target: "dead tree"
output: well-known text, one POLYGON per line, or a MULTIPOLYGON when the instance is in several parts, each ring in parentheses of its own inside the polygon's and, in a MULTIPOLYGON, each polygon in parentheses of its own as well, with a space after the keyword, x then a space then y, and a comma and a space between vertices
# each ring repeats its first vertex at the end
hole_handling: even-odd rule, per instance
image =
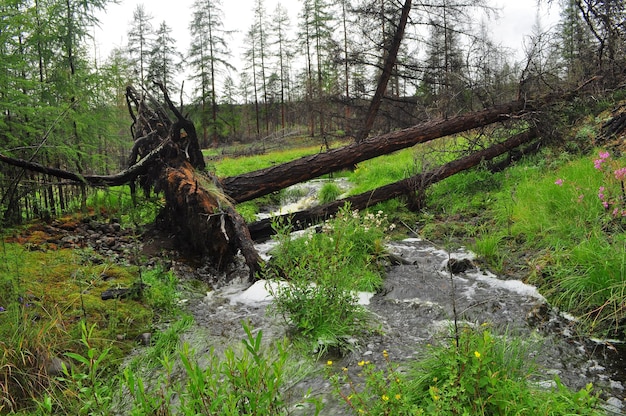
POLYGON ((324 220, 337 213, 345 204, 349 204, 351 208, 361 210, 390 199, 424 192, 427 187, 453 175, 476 166, 485 161, 491 160, 537 138, 537 130, 531 130, 518 134, 502 142, 448 163, 438 168, 356 195, 311 208, 311 209, 283 215, 279 218, 270 218, 255 222, 248 225, 251 234, 255 240, 265 239, 273 234, 272 223, 278 220, 289 220, 296 230, 324 220))
MULTIPOLYGON (((127 99, 130 115, 133 120, 132 131, 135 141, 129 161, 129 170, 139 164, 147 164, 146 168, 138 171, 136 177, 144 191, 148 192, 152 189, 165 195, 166 204, 158 219, 159 224, 174 234, 184 246, 208 258, 219 270, 232 263, 238 251, 242 253, 253 277, 258 270, 261 260, 253 246, 249 232, 243 219, 234 208, 231 200, 225 195, 217 178, 205 170, 205 162, 199 146, 195 127, 172 103, 164 87, 156 84, 161 88, 167 108, 177 119, 172 121, 163 107, 148 95, 139 96, 134 88, 127 87, 127 99)), ((134 177, 128 182, 133 184, 134 177)))
MULTIPOLYGON (((127 91, 129 113, 133 121, 132 130, 135 143, 132 150, 128 168, 118 174, 109 176, 78 174, 48 167, 28 161, 11 158, 0 154, 0 161, 31 170, 80 183, 99 186, 132 183, 137 180, 142 188, 164 193, 166 205, 159 218, 159 223, 166 227, 191 250, 204 256, 220 269, 231 263, 239 251, 244 255, 252 277, 258 269, 261 261, 254 247, 248 226, 234 208, 235 203, 252 199, 316 177, 352 166, 356 163, 441 137, 489 125, 493 123, 517 118, 525 113, 539 109, 540 105, 531 106, 528 101, 516 101, 445 120, 435 120, 406 129, 371 138, 347 146, 257 171, 219 180, 205 169, 194 126, 171 102, 164 88, 165 107, 148 95, 140 95, 130 86, 127 91)), ((354 207, 361 207, 415 191, 418 180, 425 184, 438 180, 472 166, 492 153, 479 154, 472 159, 460 159, 429 175, 407 179, 349 199, 354 207)), ((525 142, 515 138, 485 150, 495 154, 525 142)), ((322 217, 334 207, 323 207, 304 215, 308 218, 322 217)), ((543 106, 554 98, 542 100, 543 106)), ((334 203, 343 205, 346 201, 334 203)))
POLYGON ((482 127, 498 122, 520 117, 521 115, 534 109, 528 101, 518 100, 490 108, 446 119, 437 119, 402 130, 366 139, 358 143, 297 159, 293 161, 237 176, 221 179, 225 192, 237 202, 242 202, 260 197, 298 183, 344 169, 350 168, 360 162, 439 138, 482 127))
POLYGON ((402 8, 401 16, 388 52, 385 61, 381 75, 378 82, 377 88, 369 107, 362 127, 359 131, 356 137, 356 142, 360 142, 368 136, 371 130, 386 91, 388 82, 391 77, 393 69, 396 64, 397 55, 402 41, 409 14, 412 4, 412 0, 406 0, 402 8))

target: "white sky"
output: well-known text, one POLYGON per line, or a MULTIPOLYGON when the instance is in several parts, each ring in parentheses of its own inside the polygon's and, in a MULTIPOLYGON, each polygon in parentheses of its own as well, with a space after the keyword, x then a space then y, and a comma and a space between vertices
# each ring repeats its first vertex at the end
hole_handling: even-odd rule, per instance
MULTIPOLYGON (((94 30, 98 61, 103 61, 114 47, 126 48, 127 42, 127 35, 133 19, 133 12, 139 4, 143 4, 146 12, 153 17, 152 23, 155 31, 164 19, 172 29, 180 52, 185 54, 188 49, 190 40, 188 27, 192 16, 191 8, 194 0, 120 0, 119 4, 108 5, 106 12, 99 15, 100 27, 94 30)), ((532 28, 539 16, 542 25, 546 30, 558 20, 558 10, 537 9, 537 0, 492 0, 493 5, 499 9, 499 19, 488 22, 493 40, 497 43, 518 51, 517 57, 522 57, 523 43, 525 38, 532 33, 532 28)), ((243 40, 245 33, 251 26, 253 19, 254 0, 223 0, 222 5, 224 29, 239 31, 231 37, 233 65, 238 69, 243 47, 243 40)), ((302 2, 294 0, 265 0, 264 5, 267 15, 272 15, 278 3, 282 4, 290 13, 292 27, 295 27, 302 2)))

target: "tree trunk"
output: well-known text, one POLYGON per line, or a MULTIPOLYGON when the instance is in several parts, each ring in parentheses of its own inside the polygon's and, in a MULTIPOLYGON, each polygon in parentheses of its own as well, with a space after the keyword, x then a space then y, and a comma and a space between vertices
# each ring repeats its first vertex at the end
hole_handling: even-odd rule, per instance
MULTIPOLYGON (((512 137, 505 141, 462 158, 455 160, 428 172, 420 174, 353 196, 315 207, 308 210, 283 215, 282 217, 287 218, 298 228, 303 228, 325 219, 334 214, 346 204, 350 204, 351 208, 361 210, 387 200, 398 197, 415 195, 416 192, 423 194, 427 187, 464 170, 474 167, 484 161, 492 159, 536 138, 538 134, 534 129, 512 137)), ((277 218, 269 218, 247 225, 254 240, 266 239, 273 234, 272 224, 277 218)))
POLYGON ((222 179, 223 190, 236 202, 244 202, 285 188, 289 186, 333 172, 353 167, 357 163, 438 138, 485 126, 500 121, 507 120, 529 110, 527 102, 520 100, 447 119, 438 119, 395 132, 367 139, 359 143, 354 143, 344 147, 300 158, 293 161, 252 172, 222 179))
MULTIPOLYGON (((405 0, 402 10, 401 17, 389 50, 385 60, 382 73, 379 79, 377 89, 371 102, 363 125, 356 138, 356 142, 362 142, 369 134, 372 128, 383 98, 387 89, 388 82, 391 77, 393 69, 396 64, 397 55, 404 35, 404 31, 408 20, 408 16, 412 5, 412 0, 405 0)), ((384 10, 382 10, 383 17, 384 22, 384 10)), ((384 45, 385 49, 388 46, 384 45)))

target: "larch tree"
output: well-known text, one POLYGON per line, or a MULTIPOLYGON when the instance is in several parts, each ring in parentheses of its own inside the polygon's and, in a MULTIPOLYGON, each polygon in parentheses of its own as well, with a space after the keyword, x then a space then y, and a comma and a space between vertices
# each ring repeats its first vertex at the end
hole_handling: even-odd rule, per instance
POLYGON ((226 126, 226 136, 233 140, 235 140, 240 134, 241 112, 237 110, 237 90, 233 78, 227 75, 224 81, 223 93, 221 101, 221 105, 220 118, 226 126))
POLYGON ((176 42, 172 35, 172 28, 163 20, 155 33, 155 37, 150 50, 150 57, 148 69, 148 75, 149 79, 160 83, 173 95, 179 91, 178 86, 174 84, 175 79, 179 72, 179 65, 182 60, 182 54, 176 49, 176 42))
POLYGON ((266 13, 264 5, 264 0, 255 0, 254 11, 254 20, 253 29, 256 40, 253 44, 257 47, 254 53, 258 66, 255 65, 255 68, 258 72, 257 79, 260 83, 263 99, 263 110, 265 122, 265 131, 268 135, 270 131, 269 119, 270 121, 270 115, 268 91, 268 80, 267 71, 268 73, 267 61, 269 53, 268 46, 268 42, 266 30, 267 23, 266 18, 266 13))
POLYGON ((137 79, 142 89, 146 88, 147 81, 146 77, 150 60, 150 50, 154 40, 154 30, 152 24, 153 16, 147 13, 142 3, 138 4, 133 12, 133 20, 128 35, 128 52, 134 65, 137 79))
POLYGON ((257 57, 258 50, 257 43, 258 41, 257 36, 256 25, 252 24, 246 34, 244 41, 246 47, 244 50, 244 59, 246 63, 242 75, 242 80, 245 73, 245 79, 252 81, 246 85, 251 87, 252 91, 254 111, 255 136, 258 140, 261 136, 261 111, 259 99, 259 72, 257 69, 258 62, 260 61, 257 57))
POLYGON ((217 87, 217 77, 225 71, 234 68, 229 62, 230 52, 227 42, 228 31, 224 29, 223 20, 223 13, 221 7, 221 0, 196 0, 193 5, 193 18, 190 24, 191 43, 188 55, 188 63, 192 70, 192 79, 195 83, 195 90, 201 114, 200 123, 202 130, 201 146, 206 147, 211 146, 216 147, 219 143, 219 130, 217 87))
POLYGON ((463 10, 451 4, 451 0, 438 0, 440 7, 438 15, 433 15, 429 23, 429 30, 430 34, 426 51, 425 71, 423 83, 428 88, 433 106, 445 117, 464 108, 464 94, 463 96, 465 72, 464 56, 461 43, 461 35, 463 31, 462 22, 466 17, 463 10))
POLYGON ((576 5, 597 43, 597 63, 598 69, 616 74, 621 73, 625 61, 626 37, 626 0, 577 0, 576 5))
MULTIPOLYGON (((327 133, 327 111, 326 104, 329 78, 337 63, 332 58, 339 47, 332 37, 334 22, 333 17, 329 11, 330 7, 326 0, 303 0, 303 8, 300 17, 300 35, 301 44, 304 48, 306 56, 307 93, 310 100, 314 104, 311 109, 313 113, 318 115, 319 125, 319 133, 325 147, 329 148, 327 133)), ((313 136, 314 128, 312 121, 311 132, 313 136)))
POLYGON ((290 86, 290 63, 293 56, 293 51, 291 50, 289 37, 290 21, 287 11, 279 2, 271 19, 271 23, 270 28, 273 41, 270 44, 275 47, 273 56, 276 60, 276 65, 280 86, 279 98, 280 102, 280 111, 281 127, 284 131, 286 127, 286 99, 290 86))
MULTIPOLYGON (((95 13, 104 8, 108 0, 77 1, 73 0, 8 1, 2 4, 2 39, 0 71, 1 75, 0 100, 5 109, 2 115, 4 145, 10 153, 55 166, 69 166, 81 173, 98 166, 92 156, 100 144, 101 120, 94 111, 100 109, 99 76, 90 65, 86 51, 90 28, 97 23, 95 13)), ((20 200, 30 213, 36 212, 54 214, 57 209, 65 209, 65 193, 44 175, 33 177, 27 186, 21 181, 26 174, 20 170, 11 172, 0 172, 0 179, 9 185, 2 188, 0 206, 4 209, 3 218, 9 222, 18 222, 28 214, 20 209, 20 200)))

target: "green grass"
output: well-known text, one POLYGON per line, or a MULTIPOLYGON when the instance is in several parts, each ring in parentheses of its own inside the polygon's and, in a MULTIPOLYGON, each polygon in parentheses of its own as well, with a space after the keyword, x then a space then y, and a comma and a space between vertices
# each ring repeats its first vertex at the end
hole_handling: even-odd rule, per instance
POLYGON ((598 170, 593 166, 599 152, 581 156, 560 153, 549 150, 526 160, 504 171, 495 174, 479 169, 459 174, 434 186, 428 196, 427 208, 442 220, 441 224, 426 227, 431 236, 437 234, 429 227, 446 230, 449 234, 457 216, 464 223, 473 222, 474 231, 470 232, 470 226, 463 226, 467 232, 465 236, 473 234, 474 242, 470 245, 495 272, 505 270, 509 262, 518 269, 526 269, 526 279, 537 285, 553 304, 583 319, 589 330, 600 336, 623 336, 624 327, 619 324, 626 316, 626 311, 620 300, 626 290, 625 258, 626 222, 620 213, 614 216, 613 211, 625 208, 620 182, 613 177, 615 169, 626 166, 626 159, 609 159, 598 170), (525 263, 515 262, 513 250, 523 254, 525 263), (604 208, 598 194, 600 187, 609 209, 604 208))
POLYGON ((318 197, 320 204, 324 204, 332 202, 338 199, 339 196, 343 193, 341 189, 334 183, 330 182, 324 184, 318 193, 318 197))
POLYGON ((310 147, 288 149, 280 151, 276 151, 266 154, 251 156, 233 158, 229 157, 225 157, 215 163, 215 174, 219 177, 229 177, 266 168, 275 165, 287 162, 302 157, 318 153, 320 150, 319 146, 308 146, 310 147))
POLYGON ((387 352, 383 350, 384 364, 378 367, 368 361, 362 361, 357 364, 359 371, 357 377, 351 376, 347 368, 338 371, 329 365, 327 371, 336 393, 346 404, 346 408, 354 414, 387 415, 534 415, 539 414, 562 415, 599 415, 604 414, 598 408, 599 401, 591 385, 577 392, 570 391, 557 378, 553 380, 555 388, 543 389, 533 384, 531 380, 538 375, 530 357, 530 342, 505 334, 497 336, 489 332, 488 325, 479 329, 459 328, 458 338, 453 332, 447 345, 430 346, 422 359, 401 365, 392 361, 387 352))
POLYGON ((412 149, 407 149, 359 163, 356 169, 348 175, 349 179, 355 186, 348 192, 352 195, 359 194, 376 188, 384 185, 404 179, 414 174, 416 170, 414 156, 415 151, 412 149))

